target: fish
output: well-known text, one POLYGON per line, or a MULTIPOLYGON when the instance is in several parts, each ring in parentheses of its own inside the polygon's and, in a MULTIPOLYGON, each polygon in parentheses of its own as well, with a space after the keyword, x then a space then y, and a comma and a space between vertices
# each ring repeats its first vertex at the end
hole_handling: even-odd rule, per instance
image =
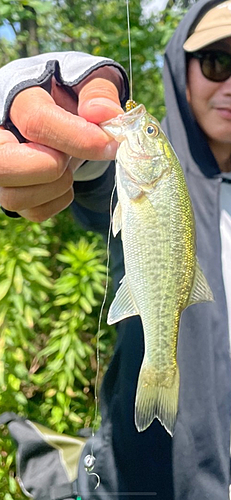
POLYGON ((196 239, 195 222, 191 200, 182 168, 175 152, 156 118, 150 115, 142 103, 128 112, 99 125, 104 131, 119 142, 116 158, 116 184, 118 200, 113 213, 112 230, 114 238, 121 230, 121 235, 124 257, 125 273, 108 312, 107 323, 111 325, 131 316, 140 315, 144 334, 144 355, 138 378, 135 402, 135 423, 137 430, 141 432, 148 428, 156 417, 172 437, 174 431, 178 408, 180 376, 177 360, 177 348, 180 318, 184 309, 193 304, 206 301, 213 301, 213 294, 201 269, 196 254, 196 239))

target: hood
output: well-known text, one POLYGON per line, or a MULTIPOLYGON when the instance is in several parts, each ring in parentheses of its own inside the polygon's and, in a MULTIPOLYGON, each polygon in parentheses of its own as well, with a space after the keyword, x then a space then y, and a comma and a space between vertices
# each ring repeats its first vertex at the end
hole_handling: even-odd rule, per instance
POLYGON ((204 134, 195 120, 186 99, 186 54, 183 49, 183 45, 187 38, 190 30, 208 10, 218 4, 225 0, 200 0, 190 9, 179 25, 168 45, 165 52, 164 73, 165 99, 167 111, 166 117, 163 121, 163 127, 174 148, 185 171, 189 170, 195 175, 199 175, 203 174, 207 177, 213 177, 221 172, 218 165, 209 147, 204 134))

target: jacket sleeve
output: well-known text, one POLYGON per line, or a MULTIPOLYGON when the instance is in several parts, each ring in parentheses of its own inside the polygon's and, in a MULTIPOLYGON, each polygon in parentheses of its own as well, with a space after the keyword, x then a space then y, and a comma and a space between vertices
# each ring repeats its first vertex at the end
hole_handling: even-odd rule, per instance
POLYGON ((73 52, 57 52, 44 54, 28 58, 24 58, 13 61, 0 69, 0 125, 5 125, 8 119, 9 111, 12 102, 14 98, 20 91, 33 86, 39 86, 45 88, 48 92, 50 89, 52 76, 56 77, 56 81, 70 90, 72 86, 79 84, 85 78, 97 69, 106 66, 110 66, 121 75, 124 84, 120 96, 122 106, 126 102, 128 91, 128 82, 126 73, 122 66, 111 59, 102 57, 94 56, 85 53, 73 52))

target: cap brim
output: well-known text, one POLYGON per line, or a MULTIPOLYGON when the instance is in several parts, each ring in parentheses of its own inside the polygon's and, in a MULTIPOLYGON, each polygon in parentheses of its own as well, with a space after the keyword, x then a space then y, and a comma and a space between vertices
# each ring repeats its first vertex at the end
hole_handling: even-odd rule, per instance
POLYGON ((194 51, 202 48, 226 37, 231 36, 231 27, 230 25, 228 26, 224 26, 217 28, 215 28, 200 32, 194 32, 186 41, 183 46, 184 50, 187 52, 192 52, 194 51))

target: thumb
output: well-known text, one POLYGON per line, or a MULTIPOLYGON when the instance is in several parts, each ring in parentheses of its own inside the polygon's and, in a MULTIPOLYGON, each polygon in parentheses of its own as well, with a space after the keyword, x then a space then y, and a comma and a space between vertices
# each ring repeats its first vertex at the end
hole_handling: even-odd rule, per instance
POLYGON ((97 124, 114 117, 124 112, 121 107, 117 87, 109 80, 102 78, 94 78, 81 89, 79 94, 78 115, 84 118, 89 122, 97 124))

